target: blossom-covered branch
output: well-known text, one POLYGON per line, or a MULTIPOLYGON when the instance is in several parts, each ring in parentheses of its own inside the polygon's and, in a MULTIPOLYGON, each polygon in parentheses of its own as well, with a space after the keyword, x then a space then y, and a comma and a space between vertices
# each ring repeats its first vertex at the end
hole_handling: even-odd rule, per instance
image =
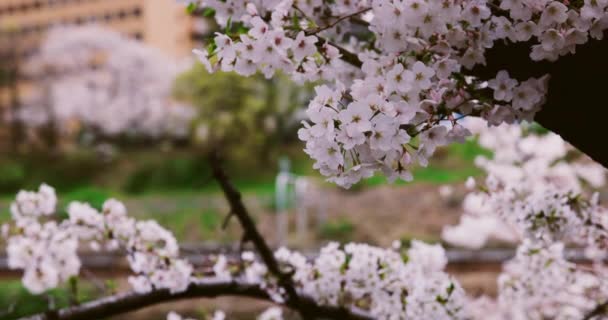
POLYGON ((144 140, 168 138, 181 139, 188 137, 190 125, 197 112, 191 107, 172 101, 171 96, 173 81, 180 70, 176 62, 156 50, 118 33, 98 26, 57 27, 50 30, 37 54, 28 59, 26 66, 27 74, 39 81, 33 91, 27 97, 17 117, 26 125, 33 128, 48 127, 56 134, 67 136, 73 135, 81 130, 98 139, 111 139, 126 137, 144 140))
MULTIPOLYGON (((542 103, 546 104, 538 116, 538 122, 559 134, 600 163, 608 167, 608 152, 592 142, 596 134, 593 128, 603 125, 601 118, 595 116, 594 106, 604 101, 601 83, 592 79, 600 79, 608 70, 608 64, 604 58, 608 52, 608 43, 603 41, 608 22, 605 1, 499 0, 434 1, 420 0, 372 0, 343 2, 276 0, 234 1, 200 0, 178 0, 199 9, 194 12, 210 12, 222 27, 238 25, 238 28, 226 28, 225 32, 236 43, 243 42, 242 38, 250 38, 249 29, 253 27, 252 20, 259 26, 259 20, 249 18, 258 16, 269 25, 272 34, 278 34, 287 39, 276 46, 278 50, 268 51, 264 62, 251 53, 255 51, 262 52, 264 39, 254 36, 254 41, 245 41, 246 51, 240 45, 213 60, 214 69, 218 68, 217 61, 223 70, 235 68, 238 73, 249 75, 257 69, 269 76, 278 68, 300 80, 314 79, 337 80, 349 87, 353 79, 361 80, 367 77, 385 77, 390 68, 379 69, 377 73, 365 74, 364 62, 370 58, 378 61, 382 56, 386 65, 393 59, 401 58, 407 70, 406 58, 421 61, 429 66, 437 61, 449 62, 449 79, 467 76, 477 79, 479 83, 494 78, 499 71, 506 70, 519 81, 551 74, 553 89, 542 103), (312 36, 320 53, 326 43, 339 50, 339 62, 345 62, 350 68, 336 61, 318 57, 312 51, 302 61, 300 53, 292 60, 289 43, 300 31, 312 36)), ((490 115, 501 122, 514 116, 518 121, 522 118, 520 105, 509 109, 507 104, 490 98, 492 107, 506 106, 508 108, 494 108, 490 115)), ((216 57, 224 48, 213 45, 201 56, 206 63, 210 57, 216 57)))
POLYGON ((498 279, 499 290, 497 299, 482 298, 472 302, 472 310, 479 316, 491 316, 498 319, 582 319, 586 316, 590 319, 603 314, 602 302, 608 298, 606 289, 607 271, 603 263, 606 256, 606 245, 608 225, 606 218, 606 208, 599 204, 598 196, 592 192, 605 184, 605 169, 581 155, 558 136, 532 124, 509 125, 487 128, 485 124, 469 120, 468 127, 479 136, 479 144, 493 152, 493 157, 477 157, 476 164, 488 174, 484 181, 476 182, 471 178, 467 183, 471 191, 464 199, 464 214, 459 225, 445 228, 443 234, 445 240, 455 245, 479 248, 490 238, 511 242, 520 242, 515 258, 506 263, 498 279), (593 263, 589 265, 579 265, 567 260, 564 251, 567 245, 584 249, 585 254, 593 263))
POLYGON ((231 210, 229 214, 236 216, 244 231, 244 240, 252 242, 271 274, 278 278, 278 282, 287 295, 286 303, 293 306, 304 316, 309 315, 309 309, 304 306, 300 301, 301 300, 295 288, 290 274, 282 270, 272 251, 258 230, 254 222, 243 203, 241 195, 232 184, 222 167, 218 153, 212 152, 210 159, 210 163, 216 180, 220 185, 229 204, 231 210))
POLYGON ((307 143, 305 151, 316 161, 315 167, 332 182, 347 187, 380 171, 391 180, 397 179, 412 180, 411 167, 416 164, 425 165, 438 146, 461 140, 470 133, 459 124, 460 115, 473 115, 483 117, 491 125, 531 120, 545 100, 548 78, 543 74, 527 79, 512 79, 507 71, 502 70, 489 77, 476 77, 473 68, 486 64, 484 54, 498 42, 522 43, 535 39, 531 47, 531 59, 552 61, 572 51, 589 37, 601 38, 604 26, 587 5, 569 7, 557 1, 526 2, 460 1, 390 1, 325 2, 261 1, 248 2, 228 1, 195 1, 202 7, 213 9, 216 21, 227 29, 218 34, 205 50, 194 51, 210 71, 232 71, 247 76, 259 71, 270 78, 278 69, 300 82, 323 80, 328 83, 317 87, 317 95, 310 103, 307 112, 310 121, 304 123, 299 137, 307 143), (421 134, 421 122, 429 134, 421 134))
POLYGON ((595 308, 584 316, 583 320, 590 320, 595 318, 596 317, 603 316, 607 314, 608 314, 608 301, 607 301, 597 305, 596 308, 595 308))
MULTIPOLYGON (((156 290, 146 293, 128 292, 106 297, 76 306, 58 310, 52 310, 46 313, 35 315, 25 319, 31 320, 85 320, 103 318, 122 314, 158 304, 185 299, 226 297, 230 296, 239 297, 245 297, 269 301, 273 301, 266 291, 258 285, 233 281, 208 281, 189 285, 185 291, 175 294, 167 290, 156 290)), ((301 297, 299 303, 307 308, 309 316, 313 318, 354 320, 367 320, 372 318, 359 311, 359 313, 340 308, 329 306, 319 306, 313 299, 301 297)), ((301 306, 286 303, 286 306, 296 309, 301 306)))
MULTIPOLYGON (((163 292, 178 296, 199 284, 207 285, 211 281, 246 284, 260 288, 274 303, 298 310, 306 309, 305 316, 309 318, 317 316, 344 319, 361 315, 383 319, 395 314, 414 319, 442 319, 463 318, 467 315, 465 293, 456 280, 443 271, 447 263, 443 248, 414 241, 407 247, 396 246, 387 249, 356 243, 345 244, 331 243, 325 246, 314 259, 308 259, 301 253, 282 248, 260 261, 253 252, 245 251, 237 261, 232 261, 223 255, 210 255, 202 265, 193 265, 179 255, 179 248, 173 235, 154 221, 138 221, 126 215, 126 208, 113 198, 105 202, 101 213, 84 203, 73 202, 68 207, 68 219, 57 221, 54 215, 57 200, 52 187, 42 185, 38 192, 21 191, 11 207, 13 221, 1 228, 6 239, 9 268, 24 270, 23 284, 31 293, 38 294, 63 285, 71 278, 78 276, 81 264, 78 254, 79 245, 87 244, 94 250, 121 248, 127 251, 127 261, 135 274, 128 279, 135 291, 141 295, 163 292), (286 283, 294 288, 296 299, 289 297, 286 283)), ((232 204, 243 218, 246 213, 239 196, 220 171, 216 173, 229 192, 232 204)), ((247 231, 255 230, 255 226, 248 226, 247 231)))

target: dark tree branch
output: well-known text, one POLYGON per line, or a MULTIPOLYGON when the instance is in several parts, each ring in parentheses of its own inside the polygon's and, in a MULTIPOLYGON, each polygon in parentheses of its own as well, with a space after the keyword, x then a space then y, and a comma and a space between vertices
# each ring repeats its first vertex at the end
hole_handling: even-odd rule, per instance
POLYGON ((332 46, 333 46, 338 49, 341 55, 341 59, 350 64, 358 68, 362 68, 362 63, 360 59, 359 59, 357 55, 341 46, 322 37, 318 37, 321 41, 321 42, 325 43, 326 42, 332 46))
MULTIPOLYGON (((588 43, 576 46, 576 53, 560 57, 556 62, 544 61, 531 61, 530 56, 532 41, 520 43, 513 43, 501 41, 496 43, 493 48, 486 51, 486 64, 475 67, 469 74, 484 79, 491 79, 501 70, 507 70, 511 76, 523 81, 531 77, 540 77, 546 74, 550 74, 549 87, 546 103, 534 119, 541 125, 559 135, 575 147, 605 167, 608 167, 608 149, 601 140, 605 135, 602 129, 606 126, 605 115, 608 102, 607 86, 608 68, 608 41, 590 39, 588 43)), ((362 63, 355 54, 340 46, 329 43, 339 49, 344 61, 356 67, 361 67, 362 63)), ((319 38, 322 42, 327 40, 319 38)))
POLYGON ((524 80, 530 77, 538 77, 546 74, 550 75, 547 101, 534 119, 544 127, 560 135, 567 141, 605 167, 608 167, 608 150, 605 146, 603 139, 606 135, 603 130, 606 125, 607 94, 608 56, 608 41, 591 40, 587 44, 576 46, 576 53, 561 57, 555 62, 534 62, 529 57, 531 43, 523 43, 511 44, 500 43, 486 53, 487 64, 474 69, 472 73, 481 78, 488 79, 495 76, 499 70, 507 70, 511 75, 519 80, 524 80))
POLYGON ((243 203, 241 194, 232 184, 228 176, 223 170, 219 156, 216 152, 211 152, 210 161, 214 177, 220 185, 229 204, 231 210, 231 214, 237 218, 243 228, 245 239, 251 241, 260 255, 262 260, 268 268, 271 274, 275 276, 278 280, 278 284, 284 289, 287 295, 287 304, 291 305, 305 317, 309 314, 308 309, 300 303, 300 298, 295 288, 291 275, 282 271, 278 262, 275 258, 274 254, 265 240, 258 230, 254 222, 243 203))
MULTIPOLYGON (((219 281, 202 281, 192 284, 183 292, 172 294, 168 289, 154 290, 148 293, 142 294, 131 292, 114 295, 79 305, 35 315, 24 319, 29 320, 84 320, 104 318, 137 310, 145 307, 162 303, 191 298, 213 298, 221 296, 236 296, 253 298, 272 302, 273 300, 266 290, 257 285, 236 281, 229 282, 219 281)), ((282 305, 297 311, 302 315, 304 320, 316 319, 372 320, 370 316, 356 309, 350 309, 343 307, 319 305, 314 299, 299 294, 296 290, 291 274, 283 272, 272 251, 259 232, 241 199, 241 195, 231 183, 227 175, 223 170, 218 156, 214 153, 210 158, 213 174, 220 185, 230 205, 232 214, 238 219, 244 230, 246 239, 253 243, 271 273, 278 278, 279 285, 287 292, 287 299, 282 305)))
MULTIPOLYGON (((533 42, 513 43, 502 41, 496 42, 493 48, 486 51, 486 66, 476 66, 469 74, 484 79, 489 79, 494 77, 499 70, 508 70, 511 75, 520 80, 550 74, 549 91, 545 104, 535 120, 548 129, 560 135, 567 141, 605 167, 608 167, 608 148, 604 147, 603 141, 597 141, 605 136, 603 129, 606 121, 604 115, 608 99, 606 93, 606 77, 608 73, 608 41, 590 39, 588 43, 576 46, 576 53, 561 57, 555 62, 544 61, 536 62, 532 61, 529 56, 533 42)), ((338 49, 344 61, 356 67, 361 67, 362 63, 358 58, 356 54, 335 44, 329 43, 338 49)), ((493 12, 499 16, 505 13, 498 8, 492 7, 493 12)), ((324 44, 326 39, 318 37, 324 44)), ((305 15, 298 7, 294 8, 305 15)))
POLYGON ((583 319, 584 320, 590 320, 598 316, 606 315, 606 314, 608 310, 608 301, 602 303, 597 305, 594 309, 587 313, 583 319))
MULTIPOLYGON (((237 282, 209 281, 203 283, 191 284, 186 291, 172 295, 168 290, 157 290, 144 294, 140 294, 132 292, 114 295, 76 306, 58 310, 52 314, 38 314, 21 320, 83 320, 100 319, 126 313, 150 306, 163 303, 185 299, 198 298, 215 298, 221 296, 230 296, 245 297, 268 301, 273 301, 265 290, 256 285, 237 282)), ((306 307, 311 318, 321 318, 355 320, 368 320, 372 318, 362 313, 331 306, 320 306, 313 300, 309 298, 300 298, 300 306, 306 307)), ((292 308, 297 307, 289 302, 285 306, 292 308)))
MULTIPOLYGON (((357 17, 358 16, 371 10, 373 8, 369 7, 353 13, 340 17, 333 22, 326 25, 306 32, 306 35, 315 35, 323 31, 330 29, 334 27, 339 23, 345 20, 357 17)), ((303 13, 299 8, 295 7, 297 10, 303 13)))
MULTIPOLYGON (((523 81, 531 77, 539 77, 549 73, 550 77, 547 100, 535 119, 541 125, 559 135, 575 147, 605 167, 608 167, 608 150, 601 139, 606 136, 603 130, 606 125, 606 109, 608 109, 608 95, 607 91, 608 83, 608 41, 590 39, 588 43, 576 47, 576 53, 563 56, 554 62, 545 61, 535 62, 530 59, 532 42, 518 43, 497 42, 494 47, 486 51, 486 66, 476 66, 469 74, 484 79, 491 79, 501 70, 507 70, 511 76, 523 81)), ((357 67, 361 67, 361 62, 355 54, 338 46, 343 60, 357 67)))

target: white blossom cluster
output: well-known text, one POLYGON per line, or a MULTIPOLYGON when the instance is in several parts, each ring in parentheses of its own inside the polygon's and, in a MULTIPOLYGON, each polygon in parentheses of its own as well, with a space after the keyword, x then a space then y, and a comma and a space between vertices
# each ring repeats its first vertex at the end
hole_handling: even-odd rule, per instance
POLYGON ((75 124, 99 136, 112 137, 123 135, 156 138, 165 136, 172 137, 185 137, 189 132, 190 123, 195 115, 194 108, 171 101, 172 82, 179 71, 177 64, 156 50, 120 34, 97 26, 85 26, 83 27, 59 27, 51 30, 42 44, 39 53, 28 61, 26 71, 31 75, 41 79, 32 95, 28 97, 18 116, 20 120, 28 126, 35 127, 52 124, 63 132, 73 130, 75 124))
MULTIPOLYGON (((490 236, 505 240, 517 241, 519 239, 528 238, 549 243, 557 241, 604 247, 608 229, 608 212, 599 203, 597 194, 589 197, 590 192, 604 185, 606 173, 604 168, 584 157, 571 157, 574 149, 558 136, 552 133, 534 134, 532 125, 504 125, 489 128, 479 121, 468 121, 467 126, 474 132, 479 134, 479 143, 493 153, 492 158, 479 157, 475 163, 488 174, 484 183, 480 183, 477 188, 466 196, 463 204, 465 213, 459 226, 444 228, 443 238, 452 244, 480 248, 490 236)), ((471 188, 476 183, 471 181, 471 188)))
MULTIPOLYGON (((167 314, 167 320, 195 320, 192 318, 187 318, 183 317, 179 314, 175 312, 171 312, 167 314)), ((216 320, 215 317, 212 319, 216 320)), ((219 318, 222 320, 223 320, 223 318, 219 318)))
POLYGON ((283 320, 283 312, 281 308, 275 307, 270 307, 259 315, 256 320, 283 320))
POLYGON ((8 268, 24 270, 23 285, 33 293, 41 293, 48 289, 53 288, 64 282, 71 277, 77 275, 80 267, 80 261, 77 256, 78 239, 62 224, 44 220, 55 212, 57 201, 54 189, 48 185, 42 184, 37 192, 25 191, 20 191, 15 202, 11 204, 11 213, 14 224, 14 235, 7 224, 2 227, 3 236, 8 236, 6 251, 8 256, 8 268))
MULTIPOLYGON (((415 240, 403 249, 398 241, 389 249, 354 243, 345 244, 329 243, 313 259, 282 247, 274 253, 282 268, 292 274, 296 290, 302 295, 322 305, 343 307, 366 312, 376 319, 575 319, 595 308, 598 302, 608 298, 607 269, 599 264, 585 269, 565 260, 561 238, 546 238, 527 234, 514 259, 508 262, 498 280, 499 294, 496 300, 486 298, 472 299, 467 296, 456 280, 444 272, 447 262, 443 248, 438 245, 429 245, 415 240)), ((209 268, 194 273, 194 266, 179 256, 179 247, 173 235, 154 221, 137 221, 127 216, 124 204, 112 199, 106 201, 101 212, 84 203, 73 202, 67 207, 68 218, 59 222, 52 219, 57 201, 54 190, 45 184, 36 192, 21 191, 11 206, 13 223, 2 228, 7 244, 7 252, 11 268, 24 270, 23 285, 32 292, 39 293, 60 286, 70 278, 78 276, 81 263, 78 254, 79 244, 86 243, 96 250, 103 248, 124 250, 134 275, 128 279, 136 292, 145 293, 155 289, 169 289, 173 294, 186 290, 189 285, 210 281, 231 282, 236 280, 259 286, 278 304, 286 302, 286 296, 277 279, 252 252, 244 251, 240 259, 232 260, 222 255, 211 255, 209 268)), ((281 309, 273 308, 260 315, 259 319, 282 319, 281 309)), ((224 313, 216 312, 214 319, 225 319, 224 313)), ((179 315, 171 313, 169 319, 182 319, 179 315)))
POLYGON ((604 168, 584 157, 576 157, 573 148, 555 134, 541 132, 533 125, 503 125, 489 128, 478 121, 469 121, 468 126, 472 131, 479 134, 479 144, 493 152, 492 158, 481 157, 475 162, 488 174, 484 183, 477 183, 473 180, 467 181, 467 186, 474 190, 465 197, 464 204, 465 213, 459 225, 444 228, 443 238, 452 244, 480 249, 490 237, 515 242, 520 241, 515 258, 506 263, 498 280, 498 298, 494 300, 485 297, 469 302, 467 306, 474 319, 580 319, 608 297, 606 269, 601 263, 595 263, 589 267, 577 265, 567 261, 564 252, 565 244, 585 248, 589 258, 598 261, 605 258, 608 221, 608 211, 599 204, 597 192, 589 198, 589 192, 604 185, 606 172, 604 168))
POLYGON ((55 210, 57 199, 53 188, 43 184, 38 193, 21 191, 11 206, 13 224, 3 226, 3 235, 7 240, 7 251, 9 268, 24 270, 23 285, 33 293, 40 293, 60 285, 71 277, 78 275, 81 264, 78 254, 79 243, 88 243, 93 250, 106 249, 121 249, 126 251, 130 267, 136 275, 128 279, 137 292, 146 292, 156 288, 167 288, 173 292, 184 291, 190 283, 192 267, 187 261, 179 258, 179 247, 173 235, 154 221, 138 221, 128 216, 124 205, 117 200, 109 199, 103 205, 103 211, 99 212, 88 204, 76 202, 70 203, 67 208, 68 218, 62 221, 52 220, 55 210))
MULTIPOLYGON (((283 310, 278 307, 270 307, 261 313, 256 319, 259 320, 284 320, 283 314, 283 310)), ((192 318, 185 318, 177 313, 172 311, 167 316, 166 320, 197 320, 192 318)), ((222 310, 217 310, 212 314, 211 320, 226 320, 227 318, 226 314, 222 310)))
POLYGON ((21 191, 17 194, 15 202, 11 204, 10 209, 13 219, 20 220, 29 218, 36 219, 40 217, 52 215, 55 211, 57 200, 54 188, 51 187, 45 184, 42 184, 37 192, 29 191, 21 191))
MULTIPOLYGON (((484 296, 468 302, 467 309, 473 319, 508 320, 531 320, 554 319, 559 320, 582 319, 597 306, 598 301, 605 301, 608 295, 605 269, 599 268, 582 268, 564 258, 564 246, 561 242, 549 245, 536 244, 529 240, 525 240, 518 248, 516 256, 505 264, 503 271, 498 278, 498 298, 494 299, 484 296)), ((604 319, 600 316, 592 319, 604 319)))
MULTIPOLYGON (((24 269, 23 285, 32 292, 39 293, 60 286, 69 278, 78 276, 81 264, 78 254, 79 245, 85 243, 95 250, 106 249, 121 249, 125 252, 130 266, 135 275, 128 279, 136 293, 145 293, 155 289, 169 289, 172 293, 183 292, 191 284, 219 281, 228 282, 239 280, 265 289, 276 303, 285 303, 286 295, 278 280, 252 252, 245 251, 237 262, 222 255, 208 257, 212 263, 209 269, 195 274, 193 265, 179 256, 179 246, 173 235, 154 221, 138 221, 128 216, 124 205, 115 199, 106 200, 100 213, 86 203, 72 202, 67 207, 68 218, 62 221, 52 220, 57 200, 51 187, 43 185, 38 193, 21 191, 13 205, 13 224, 3 226, 10 268, 24 269)), ((458 282, 443 271, 447 263, 444 250, 438 245, 429 245, 414 240, 410 247, 386 249, 353 243, 342 246, 330 242, 312 261, 299 253, 282 248, 274 254, 284 269, 293 270, 293 278, 298 292, 322 305, 361 309, 380 319, 465 319, 465 294, 458 282)), ((267 310, 259 319, 280 319, 280 308, 267 310)))
POLYGON ((596 302, 606 298, 606 291, 601 288, 606 286, 606 279, 585 270, 566 260, 563 253, 564 245, 560 243, 548 245, 541 245, 525 240, 519 247, 515 258, 505 264, 502 274, 498 278, 499 293, 498 300, 498 312, 502 313, 502 319, 582 319, 587 312, 596 306, 596 302))
MULTIPOLYGON (((281 248, 275 252, 275 256, 285 269, 293 271, 293 278, 298 292, 322 305, 337 306, 364 310, 376 319, 465 319, 465 293, 456 280, 443 272, 447 262, 444 250, 438 245, 429 245, 415 240, 408 250, 384 249, 363 244, 349 243, 342 247, 337 243, 331 243, 322 248, 317 256, 311 260, 300 253, 281 248)), ((277 284, 275 279, 269 275, 266 267, 256 259, 252 252, 243 252, 241 265, 236 265, 223 256, 219 256, 213 268, 213 276, 219 280, 241 279, 266 289, 275 302, 282 304, 285 300, 285 293, 277 284)), ((266 312, 275 316, 264 318, 263 314, 259 319, 279 319, 280 309, 266 312)), ((204 281, 203 277, 193 281, 204 281)))
POLYGON ((284 249, 277 251, 276 255, 279 261, 294 267, 294 279, 304 293, 322 304, 339 305, 366 306, 372 317, 379 319, 466 319, 464 311, 465 296, 464 291, 454 279, 442 271, 447 263, 443 249, 437 245, 428 245, 414 240, 411 247, 401 253, 395 250, 378 248, 363 244, 349 243, 342 248, 338 243, 332 243, 321 249, 319 255, 311 263, 301 254, 284 249))
POLYGON ((412 179, 409 168, 415 163, 425 165, 438 146, 461 140, 470 133, 456 121, 468 115, 480 116, 493 125, 531 119, 543 103, 547 87, 547 78, 511 80, 507 71, 500 71, 494 79, 478 79, 466 75, 469 69, 485 63, 485 52, 498 41, 513 42, 533 41, 531 60, 552 60, 571 52, 591 38, 601 39, 607 26, 606 1, 490 0, 439 1, 417 0, 313 1, 275 0, 232 1, 187 1, 207 10, 213 9, 215 19, 226 31, 218 34, 206 50, 195 50, 196 54, 210 71, 233 71, 246 77, 259 71, 270 77, 279 69, 297 81, 325 80, 329 84, 319 86, 307 110, 309 119, 300 132, 300 138, 306 142, 306 152, 316 161, 315 167, 332 182, 347 187, 381 170, 389 179, 412 179))

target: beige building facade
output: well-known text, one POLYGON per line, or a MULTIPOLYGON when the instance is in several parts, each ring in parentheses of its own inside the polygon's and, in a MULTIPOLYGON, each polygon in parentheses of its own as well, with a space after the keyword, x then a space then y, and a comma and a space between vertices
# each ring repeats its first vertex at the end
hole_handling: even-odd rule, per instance
POLYGON ((45 31, 54 26, 63 24, 78 25, 93 23, 108 27, 158 48, 170 56, 180 57, 190 53, 193 43, 193 33, 195 22, 186 12, 183 6, 179 4, 174 0, 0 0, 0 33, 5 35, 10 34, 13 44, 17 44, 24 55, 28 55, 35 51, 36 45, 44 37, 45 31))
MULTIPOLYGON (((47 30, 57 25, 73 25, 96 24, 107 27, 159 49, 170 57, 180 58, 189 56, 199 34, 205 32, 204 22, 189 16, 183 5, 173 0, 0 0, 0 71, 10 69, 35 53, 47 30)), ((3 109, 10 107, 14 103, 10 86, 0 83, 0 117, 3 109)), ((6 136, 6 126, 0 118, 0 149, 6 136)))

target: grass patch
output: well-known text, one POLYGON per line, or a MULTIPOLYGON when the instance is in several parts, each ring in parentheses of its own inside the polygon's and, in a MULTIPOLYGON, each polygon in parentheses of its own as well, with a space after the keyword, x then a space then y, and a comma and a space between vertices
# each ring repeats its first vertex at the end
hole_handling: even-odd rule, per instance
POLYGON ((60 208, 63 207, 65 208, 71 202, 75 201, 88 203, 93 207, 98 210, 102 210, 103 203, 108 199, 113 197, 115 194, 106 189, 97 188, 92 186, 85 186, 63 194, 58 194, 58 197, 61 202, 60 208))
POLYGON ((35 153, 27 155, 9 155, 5 157, 0 157, 0 174, 3 178, 0 181, 0 193, 7 195, 12 195, 21 189, 36 189, 43 182, 53 186, 59 190, 68 191, 87 185, 94 183, 96 175, 100 173, 105 173, 108 164, 100 161, 94 153, 85 151, 73 152, 69 157, 59 157, 43 153, 35 153))
POLYGON ((486 149, 479 145, 477 139, 467 139, 463 144, 456 143, 449 145, 446 149, 449 156, 457 157, 464 161, 469 162, 472 164, 476 157, 482 155, 480 156, 492 157, 492 152, 486 149))
MULTIPOLYGON (((413 166, 412 173, 415 179, 411 182, 407 182, 400 180, 395 181, 393 184, 397 186, 407 185, 413 183, 450 184, 465 181, 468 177, 481 175, 483 171, 474 165, 474 160, 479 156, 491 157, 492 153, 479 145, 475 139, 470 139, 461 144, 456 143, 438 150, 436 154, 432 158, 428 167, 413 166)), ((376 186, 390 184, 383 174, 378 174, 361 182, 359 188, 363 187, 376 186)))
POLYGON ((225 233, 221 229, 221 224, 223 220, 223 215, 211 208, 203 208, 199 209, 191 207, 186 208, 181 208, 174 211, 156 212, 146 212, 137 218, 149 219, 156 220, 159 224, 172 232, 179 241, 186 241, 195 239, 199 241, 207 239, 217 239, 221 234, 219 233, 225 233))
POLYGON ((353 233, 355 232, 355 226, 352 222, 345 218, 340 218, 333 221, 329 221, 322 225, 319 231, 319 237, 325 240, 330 240, 344 242, 351 238, 353 233))
MULTIPOLYGON (((30 293, 24 288, 19 280, 2 280, 0 283, 0 319, 7 320, 11 320, 43 312, 48 309, 48 303, 44 295, 34 295, 30 293)), ((48 291, 48 295, 54 299, 57 308, 67 307, 71 296, 68 290, 63 288, 59 288, 48 291)), ((77 300, 80 303, 92 300, 96 297, 92 286, 86 283, 81 282, 78 289, 77 300)))

